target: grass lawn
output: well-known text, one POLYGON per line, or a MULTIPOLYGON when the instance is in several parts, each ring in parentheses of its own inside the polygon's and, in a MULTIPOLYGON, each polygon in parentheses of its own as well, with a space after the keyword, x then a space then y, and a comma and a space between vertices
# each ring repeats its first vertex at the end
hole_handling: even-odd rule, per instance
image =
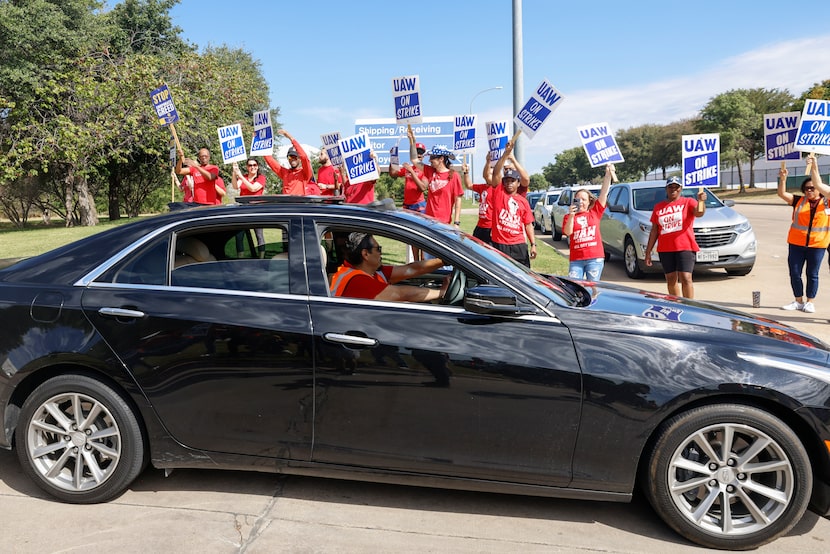
MULTIPOLYGON (((90 235, 103 231, 113 226, 122 224, 135 220, 126 218, 111 222, 105 218, 101 218, 101 223, 94 227, 64 227, 62 220, 48 227, 39 222, 30 222, 30 226, 22 230, 17 229, 7 221, 0 221, 0 259, 30 257, 90 235)), ((532 262, 532 269, 544 273, 567 274, 567 259, 558 254, 555 249, 543 241, 537 240, 537 259, 532 262)), ((461 215, 461 229, 471 234, 478 219, 476 214, 469 213, 461 215)), ((463 208, 478 208, 470 201, 464 200, 463 208)))

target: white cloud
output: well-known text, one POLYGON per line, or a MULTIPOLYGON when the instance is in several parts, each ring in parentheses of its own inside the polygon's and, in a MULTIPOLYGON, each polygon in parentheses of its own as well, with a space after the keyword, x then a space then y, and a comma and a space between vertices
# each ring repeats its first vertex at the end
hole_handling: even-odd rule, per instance
POLYGON ((543 166, 554 161, 557 152, 581 145, 576 131, 576 127, 597 122, 608 122, 614 131, 644 124, 665 124, 695 115, 714 96, 732 89, 749 88, 787 89, 796 97, 816 83, 830 78, 830 35, 777 43, 727 59, 709 70, 680 78, 645 83, 641 86, 631 87, 562 91, 565 97, 561 106, 544 125, 532 140, 522 138, 524 166, 532 173, 540 172, 543 166))

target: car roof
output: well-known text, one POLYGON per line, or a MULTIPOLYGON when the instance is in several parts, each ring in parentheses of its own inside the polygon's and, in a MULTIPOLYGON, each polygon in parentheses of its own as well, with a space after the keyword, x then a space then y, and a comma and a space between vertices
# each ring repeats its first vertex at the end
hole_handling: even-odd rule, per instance
POLYGON ((622 186, 626 186, 633 189, 654 188, 665 188, 665 181, 661 180, 648 180, 646 181, 638 181, 634 182, 618 183, 613 186, 617 187, 622 186))

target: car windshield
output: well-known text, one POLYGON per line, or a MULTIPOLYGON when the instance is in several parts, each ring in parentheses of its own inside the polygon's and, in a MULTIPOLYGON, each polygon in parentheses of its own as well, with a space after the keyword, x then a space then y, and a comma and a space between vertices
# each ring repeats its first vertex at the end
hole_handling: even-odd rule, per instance
MULTIPOLYGON (((633 206, 635 210, 651 212, 656 204, 666 199, 665 187, 656 187, 633 189, 633 206)), ((707 208, 717 208, 723 205, 717 197, 708 189, 703 189, 706 191, 707 197, 705 204, 707 208)), ((683 188, 680 194, 684 197, 695 198, 699 191, 698 187, 683 188)))

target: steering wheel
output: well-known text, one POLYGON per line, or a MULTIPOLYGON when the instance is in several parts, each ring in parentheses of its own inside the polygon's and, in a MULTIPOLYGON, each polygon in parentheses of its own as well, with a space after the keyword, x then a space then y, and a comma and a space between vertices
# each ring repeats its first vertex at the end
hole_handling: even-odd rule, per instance
POLYGON ((466 275, 460 268, 454 267, 449 279, 448 285, 444 295, 440 304, 451 305, 458 303, 463 297, 466 287, 466 275))

